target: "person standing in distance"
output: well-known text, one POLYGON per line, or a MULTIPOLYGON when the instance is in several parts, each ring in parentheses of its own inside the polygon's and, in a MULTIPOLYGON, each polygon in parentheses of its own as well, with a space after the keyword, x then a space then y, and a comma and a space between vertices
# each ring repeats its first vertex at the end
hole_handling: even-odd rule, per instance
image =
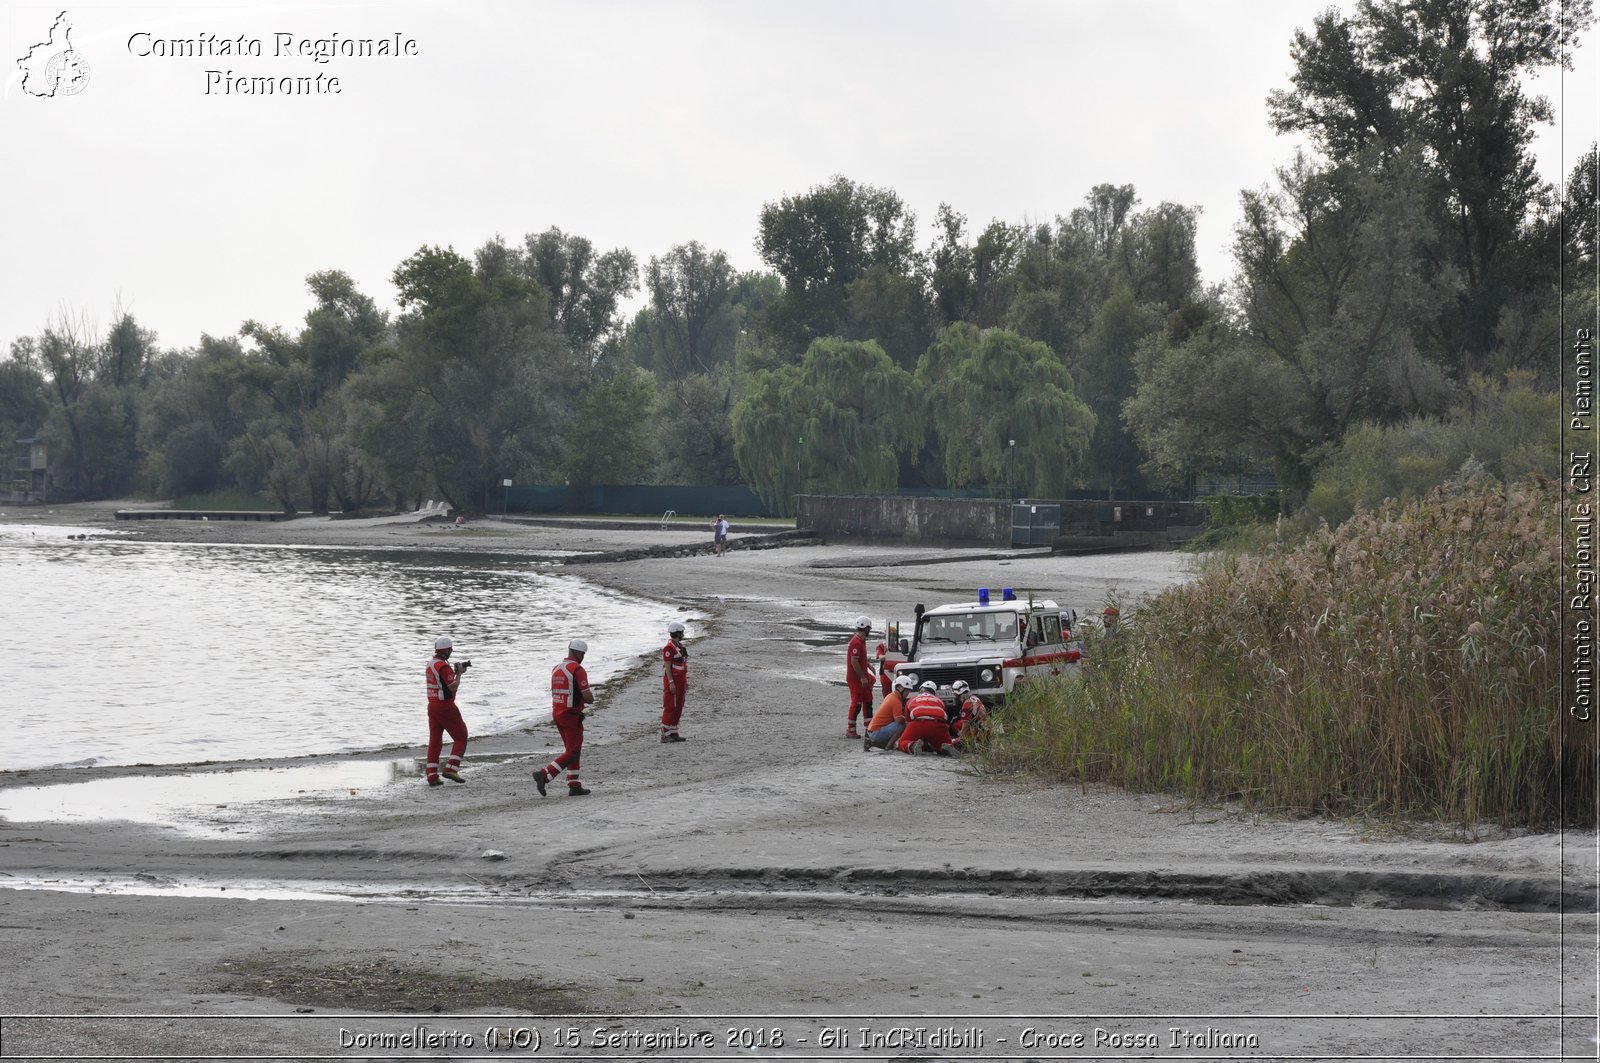
POLYGON ((685 704, 687 680, 687 649, 683 642, 686 627, 683 623, 674 621, 668 625, 669 639, 662 651, 663 707, 660 725, 660 743, 675 743, 687 741, 679 734, 678 727, 685 704))
POLYGON ((871 619, 863 615, 855 621, 855 632, 847 647, 847 684, 849 688, 850 700, 846 738, 859 739, 856 722, 859 715, 864 726, 869 720, 872 712, 871 703, 873 676, 868 657, 866 641, 871 628, 871 619))
POLYGON ((454 647, 448 635, 436 638, 434 656, 428 665, 426 673, 429 734, 426 759, 426 779, 429 786, 443 785, 441 777, 463 785, 467 780, 459 773, 460 763, 468 742, 468 731, 455 699, 460 682, 471 662, 462 660, 457 670, 448 662, 454 647), (442 772, 439 763, 443 735, 446 731, 452 738, 451 753, 442 772))
POLYGON ((564 751, 549 764, 535 771, 534 782, 541 796, 547 796, 547 782, 554 779, 565 769, 569 796, 585 796, 592 792, 581 785, 579 770, 586 707, 593 704, 594 698, 582 662, 587 651, 586 641, 574 638, 569 644, 567 657, 556 666, 552 673, 553 719, 564 743, 564 751))

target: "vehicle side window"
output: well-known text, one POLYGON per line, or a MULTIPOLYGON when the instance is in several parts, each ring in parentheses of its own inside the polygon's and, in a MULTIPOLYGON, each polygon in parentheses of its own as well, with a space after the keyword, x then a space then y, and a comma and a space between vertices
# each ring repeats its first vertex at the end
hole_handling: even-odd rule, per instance
POLYGON ((1029 619, 1027 635, 1027 646, 1031 647, 1039 645, 1042 641, 1043 629, 1040 616, 1035 615, 1029 619))
POLYGON ((1045 643, 1059 644, 1062 640, 1059 616, 1046 616, 1043 621, 1044 627, 1045 643))

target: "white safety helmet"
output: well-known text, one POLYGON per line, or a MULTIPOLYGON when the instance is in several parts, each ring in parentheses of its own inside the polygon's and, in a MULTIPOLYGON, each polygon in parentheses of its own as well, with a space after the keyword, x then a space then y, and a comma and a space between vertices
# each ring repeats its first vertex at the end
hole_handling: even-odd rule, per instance
POLYGON ((952 689, 955 694, 959 696, 963 696, 970 692, 970 686, 965 680, 957 680, 952 685, 952 689))
POLYGON ((686 629, 684 624, 680 622, 674 621, 667 626, 668 635, 680 635, 684 633, 686 629))
POLYGON ((892 682, 892 688, 898 691, 907 691, 912 689, 915 685, 909 674, 901 674, 895 676, 892 682))
POLYGON ((870 630, 872 623, 871 619, 866 616, 859 616, 854 623, 857 630, 870 630))
POLYGON ((586 653, 588 648, 586 642, 581 639, 574 639, 569 642, 568 649, 573 652, 586 653))
POLYGON ((937 692, 937 686, 935 682, 931 680, 924 680, 920 685, 919 690, 926 692, 937 692))
POLYGON ((440 650, 453 649, 453 644, 450 636, 439 636, 435 641, 435 649, 440 650))

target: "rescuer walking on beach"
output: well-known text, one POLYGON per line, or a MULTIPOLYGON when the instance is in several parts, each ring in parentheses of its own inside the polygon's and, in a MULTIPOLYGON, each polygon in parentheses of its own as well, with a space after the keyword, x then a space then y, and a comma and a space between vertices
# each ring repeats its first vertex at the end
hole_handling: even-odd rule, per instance
POLYGON ((682 644, 686 627, 683 623, 674 621, 668 625, 669 639, 662 651, 663 705, 660 727, 660 742, 665 743, 685 742, 685 738, 679 734, 678 727, 685 703, 687 680, 687 648, 682 644))
POLYGON ((870 720, 873 676, 868 656, 867 640, 871 627, 871 619, 861 615, 855 622, 855 632, 847 647, 847 681, 850 697, 846 738, 860 738, 856 725, 857 717, 861 717, 863 726, 870 720))
POLYGON ((579 638, 569 641, 568 655, 553 669, 551 684, 553 704, 553 719, 564 743, 564 751, 549 764, 535 771, 534 782, 541 796, 546 796, 548 783, 565 769, 569 796, 584 796, 592 792, 582 786, 579 774, 585 707, 593 704, 594 699, 582 661, 587 651, 587 643, 579 638))
POLYGON ((448 635, 436 638, 434 656, 428 665, 426 674, 429 735, 426 758, 426 779, 429 786, 443 785, 441 777, 457 783, 466 783, 465 779, 459 772, 460 763, 468 742, 468 731, 463 718, 455 702, 455 697, 461 679, 471 662, 462 660, 457 670, 448 662, 454 646, 448 635), (451 752, 442 772, 439 763, 443 735, 446 731, 452 738, 451 752))

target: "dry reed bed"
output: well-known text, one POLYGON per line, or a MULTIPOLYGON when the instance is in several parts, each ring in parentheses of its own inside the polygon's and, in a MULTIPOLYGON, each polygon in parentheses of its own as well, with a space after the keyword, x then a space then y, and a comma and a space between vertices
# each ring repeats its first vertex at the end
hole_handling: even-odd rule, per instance
POLYGON ((1195 582, 1163 592, 1126 620, 1116 640, 1094 644, 1082 682, 1041 686, 1005 708, 1006 736, 993 752, 994 763, 1128 788, 1241 799, 1254 808, 1528 826, 1589 825, 1595 805, 1594 729, 1568 720, 1561 704, 1560 498, 1554 483, 1527 481, 1508 488, 1489 483, 1441 488, 1424 499, 1361 513, 1292 547, 1214 561, 1195 582))

